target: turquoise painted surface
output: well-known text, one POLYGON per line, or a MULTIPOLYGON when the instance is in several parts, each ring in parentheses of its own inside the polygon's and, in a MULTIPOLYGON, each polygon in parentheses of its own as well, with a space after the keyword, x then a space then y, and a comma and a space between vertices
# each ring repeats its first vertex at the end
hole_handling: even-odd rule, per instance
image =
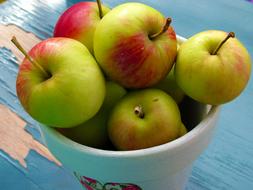
MULTIPOLYGON (((208 149, 200 157, 195 163, 191 177, 187 186, 187 190, 248 190, 253 189, 253 90, 252 77, 246 89, 241 96, 232 102, 223 106, 220 119, 216 133, 212 142, 208 149)), ((253 58, 253 23, 253 4, 249 2, 241 0, 216 0, 212 1, 204 0, 200 1, 196 0, 159 0, 155 1, 149 0, 138 0, 156 8, 166 15, 173 17, 173 25, 177 33, 183 36, 188 37, 200 31, 208 29, 219 29, 236 32, 237 37, 244 43, 253 58)), ((43 158, 35 152, 31 151, 26 160, 28 165, 27 169, 22 168, 18 163, 14 161, 3 152, 1 150, 0 155, 0 185, 1 189, 13 190, 20 189, 30 189, 35 190, 40 189, 80 189, 79 185, 69 172, 65 169, 57 166, 43 158)), ((28 31, 32 32, 42 39, 44 39, 51 36, 55 22, 62 11, 77 1, 73 0, 68 1, 62 0, 56 0, 52 1, 46 0, 42 1, 34 0, 29 1, 17 0, 10 0, 0 5, 0 23, 8 24, 10 23, 15 24, 28 31)), ((15 79, 17 71, 16 61, 9 50, 2 48, 0 51, 0 103, 6 105, 16 112, 29 122, 26 128, 36 139, 40 140, 40 136, 36 128, 37 123, 33 120, 24 112, 16 98, 15 89, 15 79)), ((113 7, 127 0, 103 0, 104 3, 113 7)))

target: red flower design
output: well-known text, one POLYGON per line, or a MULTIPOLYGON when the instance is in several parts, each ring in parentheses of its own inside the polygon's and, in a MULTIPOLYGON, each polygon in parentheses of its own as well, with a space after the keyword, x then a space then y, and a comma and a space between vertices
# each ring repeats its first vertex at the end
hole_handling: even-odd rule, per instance
POLYGON ((143 190, 140 187, 134 184, 128 183, 113 183, 115 182, 105 183, 103 184, 96 180, 88 177, 83 176, 79 176, 75 171, 74 174, 82 185, 86 190, 111 190, 112 188, 115 189, 115 188, 119 190, 143 190))

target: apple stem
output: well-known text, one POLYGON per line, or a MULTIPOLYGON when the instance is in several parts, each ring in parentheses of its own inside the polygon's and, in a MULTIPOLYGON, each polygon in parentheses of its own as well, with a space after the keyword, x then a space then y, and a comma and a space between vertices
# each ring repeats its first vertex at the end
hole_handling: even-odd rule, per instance
POLYGON ((99 17, 102 18, 103 17, 103 13, 102 9, 101 0, 96 0, 97 2, 99 13, 99 17))
POLYGON ((235 37, 235 33, 233 32, 229 32, 225 39, 221 42, 212 54, 212 55, 216 55, 219 50, 222 46, 230 37, 233 38, 235 37))
POLYGON ((150 37, 151 40, 157 37, 167 31, 172 21, 172 19, 171 18, 167 18, 166 21, 166 22, 161 31, 159 31, 159 32, 152 35, 150 37))
POLYGON ((139 105, 134 108, 134 112, 139 118, 143 119, 144 117, 144 113, 143 108, 139 105))
POLYGON ((50 78, 50 74, 45 71, 41 65, 40 65, 35 61, 31 58, 21 45, 18 41, 16 37, 14 35, 11 40, 14 45, 22 52, 25 57, 26 58, 36 67, 43 72, 43 73, 46 77, 50 78))

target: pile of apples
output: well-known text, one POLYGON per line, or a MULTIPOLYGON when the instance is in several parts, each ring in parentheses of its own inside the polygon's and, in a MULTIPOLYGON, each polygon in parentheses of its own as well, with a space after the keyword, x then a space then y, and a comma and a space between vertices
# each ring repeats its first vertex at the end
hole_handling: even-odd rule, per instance
POLYGON ((11 40, 26 56, 19 69, 16 85, 18 98, 26 111, 35 119, 44 124, 55 128, 66 136, 79 143, 96 148, 107 149, 112 144, 118 150, 133 150, 151 147, 169 142, 185 134, 187 130, 181 119, 179 105, 185 95, 201 103, 213 105, 219 105, 230 101, 237 97, 244 89, 250 77, 251 67, 251 62, 249 54, 244 46, 235 38, 234 34, 216 30, 204 31, 193 36, 181 45, 177 43, 176 33, 171 25, 171 18, 165 18, 158 10, 144 4, 131 2, 119 5, 111 10, 98 2, 80 2, 67 9, 60 17, 55 27, 54 37, 45 40, 36 45, 27 53, 22 48, 15 37, 11 40))

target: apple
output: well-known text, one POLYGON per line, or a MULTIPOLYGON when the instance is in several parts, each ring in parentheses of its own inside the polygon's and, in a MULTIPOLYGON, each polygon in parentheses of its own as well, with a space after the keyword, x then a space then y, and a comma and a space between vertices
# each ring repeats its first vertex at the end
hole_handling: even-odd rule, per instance
POLYGON ((204 104, 194 100, 188 96, 186 94, 183 100, 179 105, 179 107, 181 115, 181 120, 184 125, 187 126, 187 130, 191 130, 195 127, 205 118, 207 114, 209 109, 206 104, 204 104))
POLYGON ((28 54, 22 49, 15 38, 11 40, 26 56, 19 68, 16 83, 16 87, 17 95, 24 109, 35 119, 40 122, 49 126, 66 128, 75 126, 86 121, 95 115, 102 105, 105 95, 105 83, 103 75, 98 65, 86 47, 81 43, 75 40, 68 38, 50 38, 39 43, 32 48, 28 54))
POLYGON ((54 37, 66 37, 75 39, 81 42, 88 48, 91 53, 93 53, 93 36, 97 25, 105 14, 110 11, 110 9, 103 5, 101 5, 100 1, 95 2, 91 2, 87 1, 89 2, 80 2, 75 4, 69 8, 61 15, 56 24, 54 30, 54 37))
POLYGON ((174 65, 173 67, 169 73, 166 77, 166 78, 161 80, 159 83, 154 86, 154 88, 157 88, 162 90, 170 95, 177 103, 177 104, 181 103, 185 95, 184 93, 177 84, 177 83, 174 76, 174 65))
POLYGON ((146 148, 151 147, 165 143, 173 140, 179 137, 180 134, 181 120, 179 108, 173 98, 161 90, 157 89, 153 89, 144 89, 137 91, 131 92, 124 96, 117 104, 113 109, 109 118, 108 123, 108 131, 109 137, 114 146, 119 150, 133 150, 146 148))
POLYGON ((107 121, 111 110, 114 105, 126 94, 126 90, 118 84, 111 81, 107 81, 106 84, 106 94, 105 99, 102 106, 97 114, 89 120, 75 127, 71 128, 69 128, 61 129, 60 132, 67 137, 77 142, 91 147, 100 148, 107 148, 107 145, 109 145, 109 140, 107 132, 107 121))
POLYGON ((116 7, 103 17, 103 18, 97 26, 94 36, 94 54, 96 59, 107 76, 118 83, 127 88, 142 88, 149 87, 157 83, 166 76, 172 67, 177 53, 177 44, 176 35, 173 29, 170 25, 171 19, 165 19, 161 13, 149 6, 139 3, 126 3, 116 7))
POLYGON ((251 68, 251 61, 249 53, 240 41, 234 37, 234 33, 230 32, 228 35, 225 31, 212 30, 201 32, 193 36, 181 45, 178 52, 175 68, 175 75, 177 83, 186 94, 197 101, 207 104, 216 105, 222 104, 230 101, 237 97, 242 92, 250 78, 251 68))
POLYGON ((181 123, 181 125, 179 135, 180 137, 186 134, 187 133, 187 129, 183 123, 181 123))

